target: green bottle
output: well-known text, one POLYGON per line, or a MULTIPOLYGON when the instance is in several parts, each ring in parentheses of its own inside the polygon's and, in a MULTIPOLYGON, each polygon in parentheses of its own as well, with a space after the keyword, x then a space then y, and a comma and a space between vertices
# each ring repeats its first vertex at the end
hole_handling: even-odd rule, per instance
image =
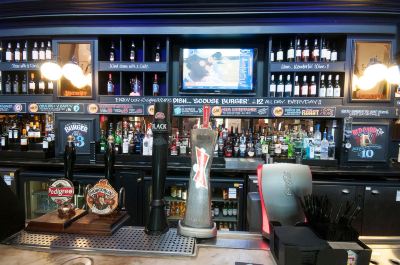
POLYGON ((116 133, 115 140, 115 149, 116 153, 121 154, 122 152, 122 139, 121 132, 118 128, 116 133))
POLYGON ((288 154, 287 154, 289 159, 293 158, 294 156, 294 145, 292 139, 287 135, 285 139, 286 144, 287 142, 288 148, 288 154))
POLYGON ((106 152, 107 144, 107 140, 105 135, 105 131, 103 130, 101 130, 100 145, 100 153, 104 153, 106 152))

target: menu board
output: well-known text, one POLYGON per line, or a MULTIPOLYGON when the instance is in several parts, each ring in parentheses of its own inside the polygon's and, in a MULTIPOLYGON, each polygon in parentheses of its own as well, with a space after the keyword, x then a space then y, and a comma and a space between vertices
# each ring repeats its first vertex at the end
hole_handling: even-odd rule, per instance
POLYGON ((350 140, 351 146, 349 150, 348 157, 348 162, 387 162, 388 145, 388 141, 389 137, 388 132, 388 125, 384 124, 357 123, 353 123, 352 128, 350 140))

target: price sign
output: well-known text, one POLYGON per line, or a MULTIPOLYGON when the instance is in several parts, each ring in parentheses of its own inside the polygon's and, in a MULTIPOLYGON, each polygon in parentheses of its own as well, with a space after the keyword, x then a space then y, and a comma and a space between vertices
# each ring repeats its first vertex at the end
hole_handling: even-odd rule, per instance
POLYGON ((382 124, 353 124, 350 139, 351 148, 349 150, 348 161, 353 161, 378 162, 386 162, 387 158, 388 146, 388 125, 382 124))

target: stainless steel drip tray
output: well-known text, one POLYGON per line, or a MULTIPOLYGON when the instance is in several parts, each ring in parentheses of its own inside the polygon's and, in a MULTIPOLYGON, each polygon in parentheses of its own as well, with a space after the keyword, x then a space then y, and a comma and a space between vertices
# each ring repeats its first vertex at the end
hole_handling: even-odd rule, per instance
POLYGON ((165 256, 195 256, 197 253, 196 240, 193 238, 185 237, 178 234, 176 229, 170 229, 167 233, 157 236, 149 235, 145 234, 143 227, 131 227, 127 226, 121 228, 111 236, 81 235, 76 234, 54 233, 34 233, 23 230, 4 241, 3 243, 25 248, 38 249, 70 250, 75 251, 89 251, 116 254, 142 256, 152 256, 156 255, 165 256))

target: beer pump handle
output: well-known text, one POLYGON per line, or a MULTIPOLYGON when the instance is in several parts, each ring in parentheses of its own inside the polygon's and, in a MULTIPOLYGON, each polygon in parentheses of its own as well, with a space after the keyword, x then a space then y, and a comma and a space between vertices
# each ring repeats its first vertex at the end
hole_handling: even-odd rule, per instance
POLYGON ((125 202, 126 202, 125 199, 125 188, 123 187, 121 187, 119 191, 119 198, 118 205, 121 211, 125 211, 126 210, 125 205, 126 207, 125 202))
POLYGON ((108 138, 108 147, 104 157, 105 167, 105 177, 114 188, 116 188, 115 186, 116 184, 114 178, 114 174, 115 156, 115 152, 114 137, 110 135, 108 138))
POLYGON ((211 110, 210 105, 203 105, 203 121, 202 128, 209 128, 210 114, 211 110))
POLYGON ((71 181, 73 181, 73 170, 76 158, 76 151, 74 141, 74 136, 70 135, 67 138, 67 143, 65 147, 64 154, 64 168, 65 178, 71 181))
POLYGON ((84 209, 82 210, 87 210, 88 208, 87 204, 87 200, 86 200, 88 192, 92 187, 92 186, 93 185, 90 184, 86 185, 84 192, 84 204, 82 208, 84 209))

